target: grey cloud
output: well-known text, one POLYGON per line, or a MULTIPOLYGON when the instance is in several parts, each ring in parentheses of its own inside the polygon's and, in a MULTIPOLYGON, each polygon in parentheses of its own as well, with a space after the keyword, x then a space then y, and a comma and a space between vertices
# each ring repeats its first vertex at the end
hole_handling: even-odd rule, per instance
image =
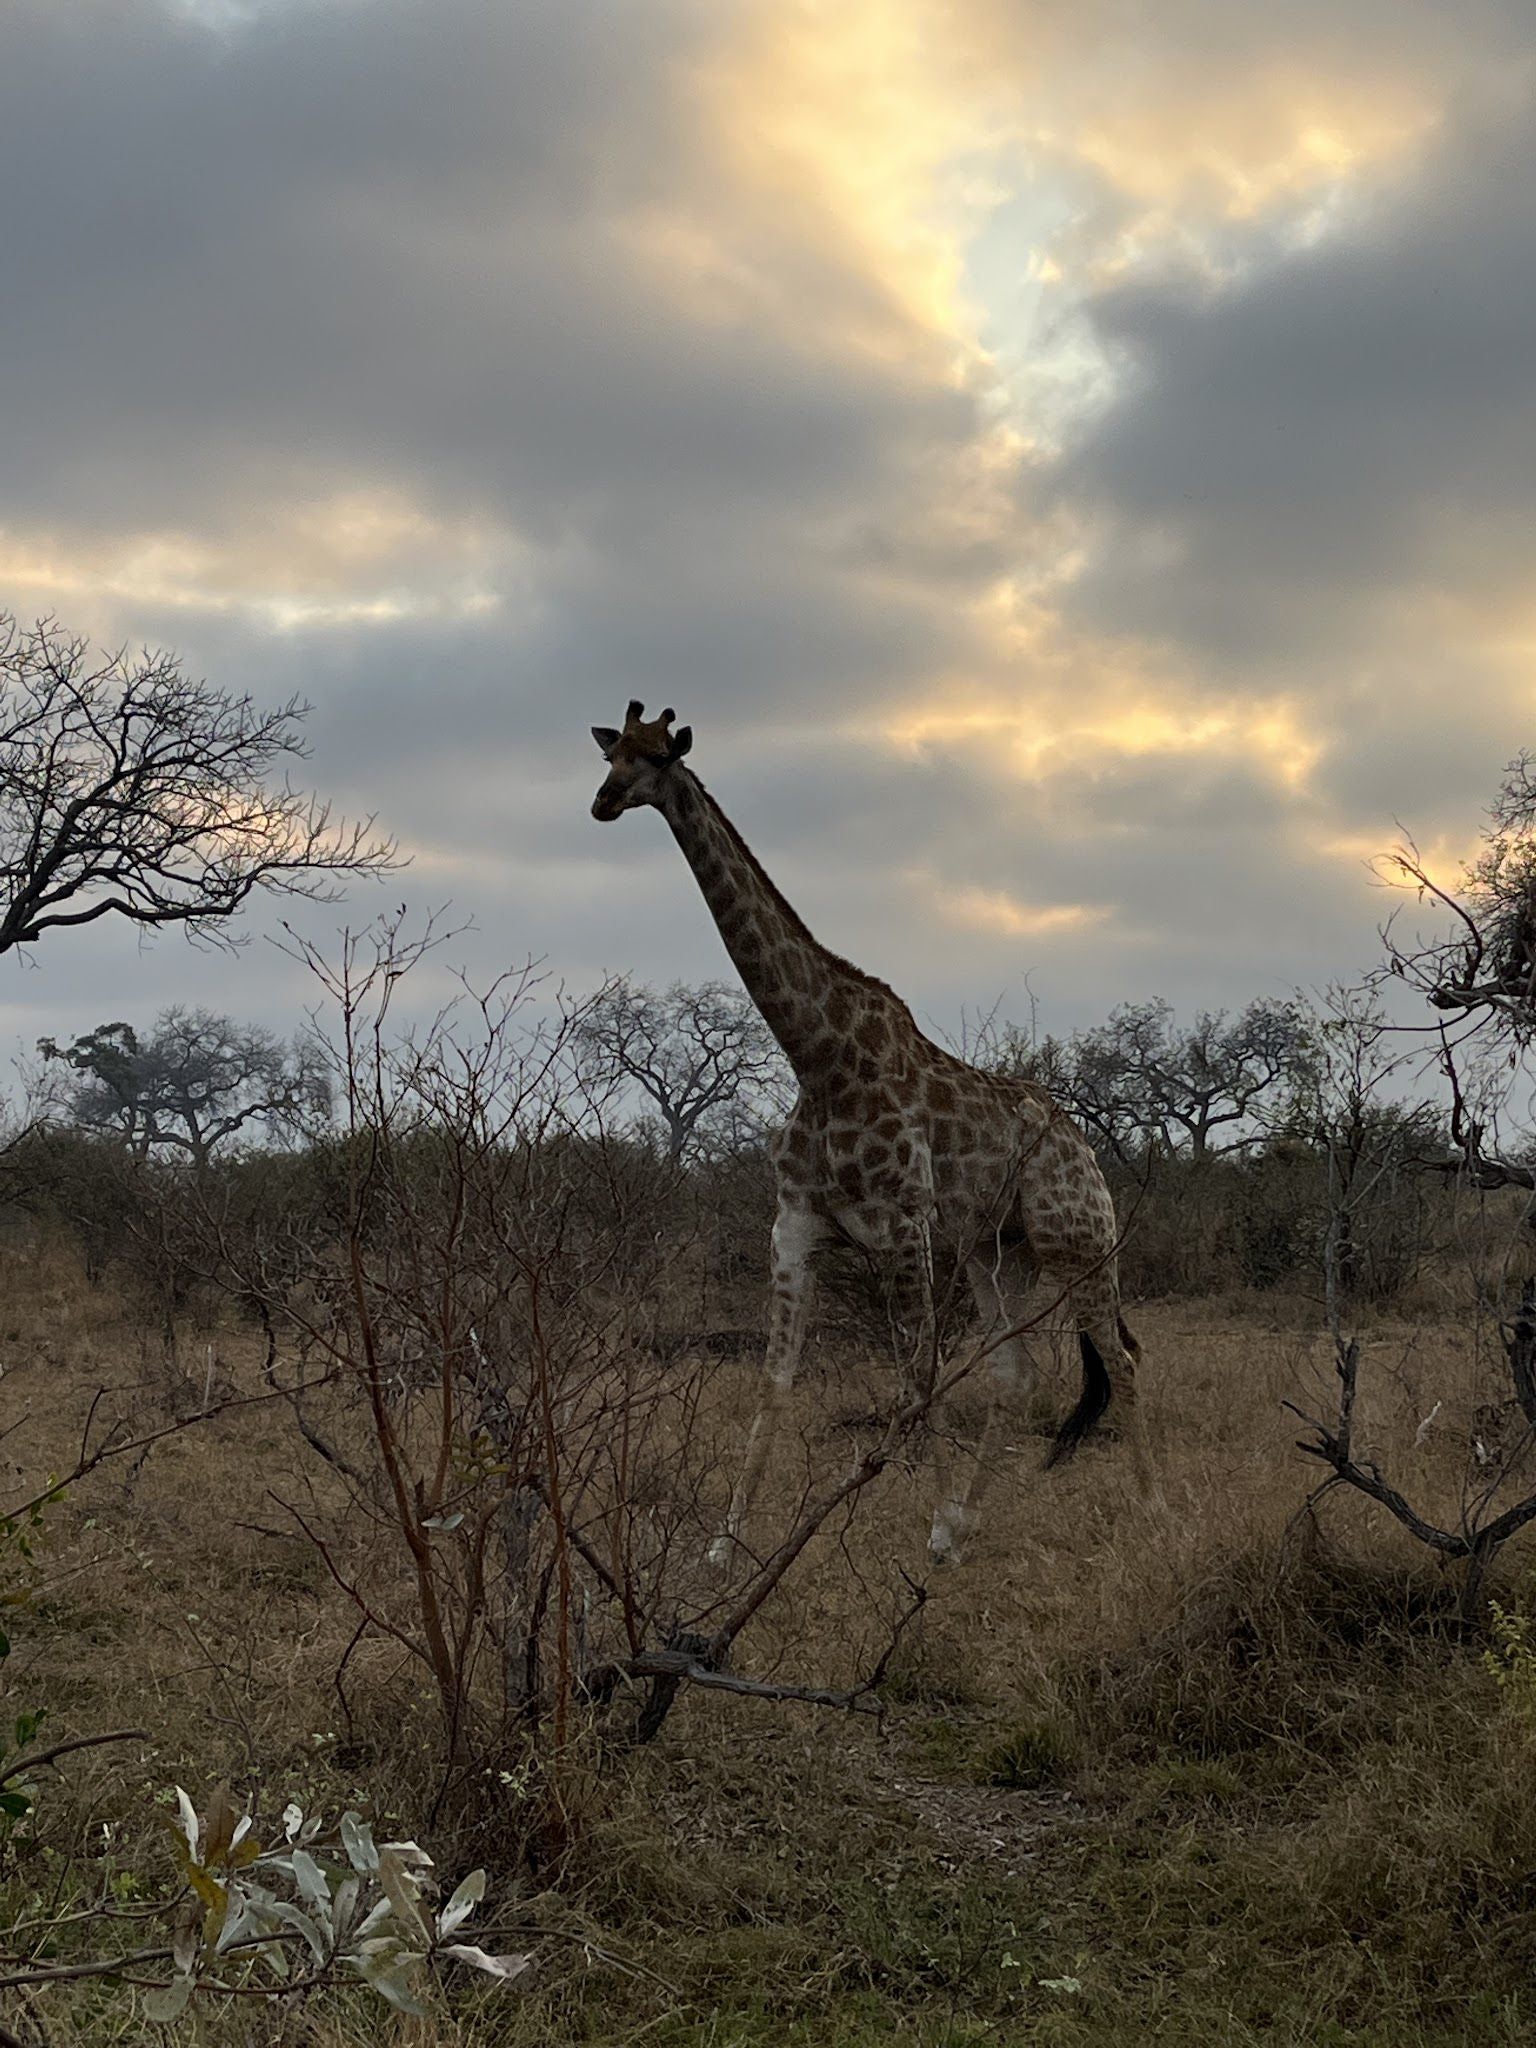
POLYGON ((558 540, 593 523, 704 521, 710 505, 808 510, 878 472, 911 422, 942 436, 966 429, 955 400, 738 322, 719 330, 675 317, 616 232, 636 206, 686 190, 708 168, 684 156, 675 64, 680 40, 704 33, 701 7, 493 7, 453 0, 426 10, 406 0, 285 10, 223 40, 139 1, 84 10, 32 5, 11 30, 0 98, 0 215, 10 268, 28 284, 6 295, 1 393, 14 426, 0 471, 40 511, 215 519, 232 483, 251 496, 338 464, 391 480, 408 474, 433 501, 501 510, 537 540, 558 540))
MULTIPOLYGON (((722 971, 719 944, 664 828, 644 817, 603 832, 586 816, 597 763, 585 730, 637 694, 695 724, 698 767, 817 931, 942 1017, 1038 973, 1057 1023, 1151 991, 1215 1003, 1368 956, 1374 913, 1364 888, 1295 853, 1294 813, 1241 761, 1115 760, 1033 786, 961 751, 898 759, 859 738, 859 726, 933 675, 997 678, 967 605, 1031 539, 1032 505, 980 538, 942 526, 947 475, 980 431, 977 402, 906 360, 854 356, 796 307, 901 317, 797 221, 740 213, 741 244, 786 286, 777 307, 705 323, 670 304, 625 237, 636 208, 678 200, 731 211, 680 100, 687 67, 726 9, 394 1, 279 9, 218 37, 147 4, 30 2, 9 26, 0 90, 0 227, 14 288, 0 307, 0 525, 82 532, 180 527, 231 545, 288 503, 336 486, 399 486, 432 511, 506 524, 533 549, 532 585, 487 614, 273 633, 239 614, 124 603, 123 631, 176 644, 221 685, 316 699, 314 782, 441 855, 392 889, 424 906, 451 894, 480 927, 456 951, 484 969, 533 952, 579 981, 631 964, 657 979, 722 971), (915 902, 909 871, 1038 903, 1109 903, 1111 924, 1032 939, 950 925, 915 902)), ((1208 303, 1173 284, 1098 301, 1092 316, 1135 367, 1135 383, 1048 488, 1111 536, 1073 600, 1088 623, 1189 641, 1223 693, 1241 679, 1326 700, 1332 645, 1391 593, 1445 560, 1458 506, 1523 519, 1527 420, 1498 432, 1526 391, 1528 286, 1493 273, 1531 248, 1510 181, 1526 159, 1514 130, 1463 134, 1395 212, 1208 303), (1172 525, 1183 558, 1148 574, 1139 544, 1172 525)), ((300 1013, 303 978, 258 944, 239 974, 168 945, 145 957, 116 940, 56 952, 5 988, 31 1035, 209 997, 278 1024, 300 1013)), ((1427 754, 1370 701, 1348 716, 1408 782, 1427 754)), ((1379 787, 1346 746, 1319 796, 1349 807, 1379 787)), ((1262 10, 1180 11, 1168 32, 1199 46, 1206 23, 1262 10)), ((320 934, 344 913, 315 909, 298 922, 320 934)), ((1024 720, 1036 688, 1026 662, 1016 681, 1024 720)), ((353 921, 392 896, 357 891, 353 921)))
POLYGON ((1526 567, 1536 535, 1536 350, 1536 216, 1527 199, 1536 165, 1536 135, 1525 106, 1516 118, 1454 130, 1409 187, 1367 223, 1222 291, 1173 282, 1107 294, 1091 308, 1102 340, 1129 361, 1127 390, 1052 480, 1057 492, 1106 523, 1102 551, 1076 594, 1085 614, 1116 629, 1173 636, 1230 659, 1275 663, 1392 631, 1392 608, 1442 579, 1469 595, 1498 592, 1526 567))

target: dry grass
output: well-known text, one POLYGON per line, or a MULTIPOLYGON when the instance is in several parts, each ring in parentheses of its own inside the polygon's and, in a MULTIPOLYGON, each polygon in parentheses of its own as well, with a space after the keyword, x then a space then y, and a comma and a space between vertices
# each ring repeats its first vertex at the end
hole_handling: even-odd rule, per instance
MULTIPOLYGON (((988 2043, 1515 2043, 1536 2029, 1536 1824, 1528 1740, 1450 1620, 1456 1586, 1364 1506, 1336 1495, 1302 1517, 1313 1473, 1280 1401, 1327 1402, 1332 1368, 1308 1304, 1271 1298, 1139 1312, 1157 1497, 1139 1497, 1113 1443, 1044 1479, 1035 1418, 1023 1415, 972 1564, 940 1582, 893 1664, 882 1726, 732 1699, 685 1697, 651 1752, 572 1764, 561 1782, 571 1821, 556 1855, 518 1821, 526 1788, 492 1787, 506 1907, 549 1931, 532 1991, 458 2001, 439 2023, 403 2020, 340 1994, 285 2022, 207 2012, 197 2024, 206 2042, 599 2044, 988 2043)), ((0 1850, 0 1907, 19 1915, 90 1885, 109 1847, 125 1903, 161 1867, 154 1788, 229 1779, 268 1810, 289 1796, 332 1810, 351 1802, 415 1833, 433 1798, 431 1704, 396 1650, 375 1642, 352 1660, 344 1709, 334 1677, 354 1619, 282 1503, 335 1519, 343 1498, 276 1406, 233 1410, 159 1447, 139 1471, 107 1466, 50 1515, 35 1597, 4 1675, 17 1706, 45 1705, 56 1737, 135 1724, 149 1739, 77 1760, 45 1786, 36 1824, 0 1850)), ((67 1465, 93 1395, 158 1415, 165 1392, 157 1351, 116 1293, 87 1289, 65 1255, 0 1249, 0 1447, 8 1499, 67 1465)), ((898 1564, 921 1574, 933 1480, 919 1462, 873 1487, 848 1525, 825 1533, 739 1648, 751 1671, 835 1685, 867 1668, 889 1628, 898 1564)), ((1479 1409, 1500 1393, 1489 1348, 1457 1324, 1381 1321, 1367 1332, 1359 1436, 1425 1510, 1451 1521, 1479 1472, 1468 1449, 1479 1409)), ((782 1514, 807 1476, 845 1462, 879 1386, 867 1364, 822 1361, 799 1394, 800 1435, 775 1477, 782 1514)), ((53 2048, 142 2039, 126 1991, 61 1990, 4 2020, 53 2048)), ((210 1333, 220 1382, 257 1392, 257 1344, 227 1326, 210 1333)), ((731 1439, 753 1368, 726 1363, 715 1380, 719 1428, 731 1439)), ((433 1842, 450 1868, 487 1854, 482 1837, 433 1842)), ((1059 1360, 1041 1405, 1059 1413, 1068 1395, 1059 1360)))

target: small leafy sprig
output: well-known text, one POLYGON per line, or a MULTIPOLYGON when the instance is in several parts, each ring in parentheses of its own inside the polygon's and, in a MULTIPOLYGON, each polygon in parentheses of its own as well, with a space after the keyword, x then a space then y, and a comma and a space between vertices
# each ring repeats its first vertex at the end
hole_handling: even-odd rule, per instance
POLYGON ((256 1838, 252 1814, 239 1812, 225 1789, 215 1793, 205 1817, 177 1786, 177 1812, 166 1817, 187 1895, 174 1922, 172 1979, 150 1991, 143 2001, 145 2018, 164 2025, 182 2014, 194 1990, 268 1990, 274 1997, 332 1980, 343 1970, 355 1973, 388 2002, 406 2013, 425 2014, 418 1991, 439 1962, 452 1959, 508 1984, 528 1970, 534 1958, 526 1953, 497 1955, 453 1938, 485 1897, 486 1873, 477 1869, 461 1882, 443 1907, 433 1911, 433 1861, 414 1840, 376 1844, 369 1823, 350 1810, 332 1831, 291 1802, 282 1813, 280 1843, 266 1850, 256 1838), (295 1949, 307 1966, 294 1972, 295 1949))
MULTIPOLYGON (((63 1496, 63 1488, 35 1501, 19 1513, 0 1517, 0 1663, 10 1656, 12 1648, 9 1626, 12 1616, 32 1605, 44 1508, 63 1496)), ((35 1802, 35 1787, 25 1775, 25 1753, 32 1744, 45 1717, 45 1710, 23 1711, 12 1718, 9 1733, 0 1730, 0 1831, 28 1816, 35 1802)))
POLYGON ((25 1753, 34 1742, 45 1715, 42 1709, 17 1715, 11 1725, 12 1742, 0 1728, 0 1829, 27 1816, 35 1803, 35 1787, 26 1774, 28 1760, 25 1753))
POLYGON ((1483 1653, 1482 1664, 1498 1686, 1507 1709, 1530 1730, 1536 1729, 1536 1624, 1531 1617, 1490 1600, 1492 1647, 1483 1653))

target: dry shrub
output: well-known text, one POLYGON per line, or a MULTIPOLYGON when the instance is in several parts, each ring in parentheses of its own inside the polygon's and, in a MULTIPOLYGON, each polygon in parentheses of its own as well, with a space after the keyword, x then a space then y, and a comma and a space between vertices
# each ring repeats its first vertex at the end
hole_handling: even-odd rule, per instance
MULTIPOLYGON (((1366 1508, 1332 1496, 1292 1529, 1310 1479, 1280 1400, 1330 1385, 1331 1360, 1301 1282, 1289 1289, 1138 1309, 1158 1498, 1140 1500, 1114 1442, 1046 1477, 1032 1408, 1017 1419, 973 1566, 934 1587, 887 1673, 884 1733, 784 1705, 684 1694, 654 1751, 619 1755, 574 1711, 555 1777, 519 1737, 477 1763, 480 1797, 431 1823, 431 1845, 451 1871, 487 1859, 517 1871, 553 1946, 525 2000, 491 2021, 477 2009, 406 2035, 422 2048, 645 2040, 689 2048, 1062 2041, 1492 2043, 1521 2038, 1504 2016, 1531 1964, 1529 1736, 1447 1621, 1457 1592, 1366 1508), (584 1963, 583 1942, 666 1981, 584 1963), (988 1836, 1012 1828, 1018 1863, 989 1856, 988 1836)), ((5 1905, 98 1876, 102 1826, 129 1874, 159 1870, 158 1828, 140 1786, 180 1776, 333 1809, 352 1802, 405 1833, 420 1827, 441 1785, 440 1710, 431 1683, 386 1631, 366 1634, 334 1684, 358 1615, 279 1502, 299 1504, 347 1574, 396 1614, 412 1589, 398 1550, 380 1553, 376 1520, 276 1404, 228 1413, 127 1473, 99 1472, 59 1512, 13 1671, 69 1734, 127 1713, 153 1729, 153 1752, 81 1765, 47 1787, 35 1850, 0 1866, 5 1905)), ((761 1227, 759 1182, 743 1168, 719 1242, 699 1243, 689 1183, 667 1195, 641 1154, 567 1146, 549 1169, 578 1247, 626 1246, 590 1302, 631 1301, 630 1336, 674 1335, 691 1385, 701 1510, 722 1496, 756 1390, 757 1363, 713 1342, 753 1318, 747 1239, 761 1227), (641 1267, 646 1220, 666 1256, 641 1267)), ((920 1575, 935 1472, 915 1438, 849 1512, 832 1516, 740 1638, 753 1672, 852 1684, 891 1630, 901 1566, 920 1575)), ((3 1420, 18 1464, 56 1468, 95 1389, 138 1381, 142 1313, 58 1253, 36 1265, 15 1245, 5 1256, 3 1420)), ((1498 1380, 1498 1348, 1443 1311, 1471 1290, 1447 1263, 1439 1320, 1375 1319, 1365 1331, 1360 1441, 1446 1516, 1479 1474, 1469 1437, 1498 1380)), ((869 1445, 890 1378, 868 1331, 807 1371, 763 1514, 778 1529, 869 1445)), ((401 1206, 370 1212, 364 1255, 375 1278, 418 1256, 442 1210, 442 1156, 416 1153, 401 1206)), ((349 1159, 259 1163, 281 1217, 344 1232, 349 1159)), ((123 2038, 123 2009, 84 1995, 49 1998, 48 2036, 66 2048, 123 2038)), ((624 1485, 635 1515, 666 1514, 677 1467, 669 1421, 624 1485)), ((357 1386, 341 1379, 305 1401, 314 1428, 350 1456, 365 1442, 357 1386)), ((263 1391, 264 1338, 234 1306, 216 1338, 223 1370, 243 1394, 263 1391)), ((370 2010, 341 2002, 304 2016, 305 2037, 332 2048, 391 2039, 370 2010)), ((432 1393, 403 1372, 396 1413, 413 1458, 426 1447, 432 1393)), ((497 1358, 528 1357, 506 1304, 474 1327, 497 1358)), ((1070 1364, 1044 1339, 1040 1404, 1057 1413, 1070 1397, 1070 1364)), ((247 1228, 275 1278, 283 1269, 265 1191, 247 1228)), ((569 1631, 593 1648, 604 1621, 577 1593, 569 1631)), ((422 1358, 420 1317, 399 1321, 399 1365, 422 1358)), ((495 1691, 492 1662, 473 1677, 481 1701, 495 1691)))
POLYGON ((1438 1669, 1459 1633, 1455 1584, 1423 1563, 1349 1556, 1309 1520, 1301 1537, 1242 1551, 1187 1587, 1178 1619, 1131 1648, 1063 1676, 1063 1690, 1095 1755, 1108 1762, 1143 1762, 1173 1754, 1187 1760, 1230 1760, 1275 1747, 1316 1760, 1347 1754, 1368 1731, 1382 1682, 1414 1664, 1438 1669))

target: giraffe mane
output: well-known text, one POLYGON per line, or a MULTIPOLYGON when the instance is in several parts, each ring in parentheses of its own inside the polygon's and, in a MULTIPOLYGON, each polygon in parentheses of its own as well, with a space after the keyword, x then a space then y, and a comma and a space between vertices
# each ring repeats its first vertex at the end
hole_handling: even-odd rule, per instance
POLYGON ((734 841, 746 863, 780 909, 791 932, 822 954, 835 969, 861 983, 879 991, 890 1000, 918 1034, 922 1037, 908 1004, 889 984, 839 955, 818 940, 766 870, 737 826, 694 770, 686 773, 734 841))

